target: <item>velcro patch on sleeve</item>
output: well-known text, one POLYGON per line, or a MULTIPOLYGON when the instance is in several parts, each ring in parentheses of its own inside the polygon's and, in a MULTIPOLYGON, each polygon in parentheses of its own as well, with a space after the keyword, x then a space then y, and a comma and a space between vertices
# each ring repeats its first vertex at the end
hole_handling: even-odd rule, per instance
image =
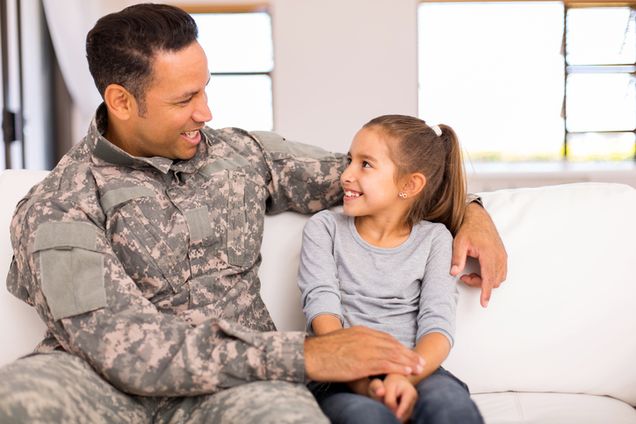
POLYGON ((39 257, 42 289, 50 310, 55 320, 77 315, 105 307, 107 305, 104 282, 104 255, 96 250, 97 230, 88 223, 72 222, 53 222, 41 224, 37 231, 34 246, 34 252, 40 252, 39 257))

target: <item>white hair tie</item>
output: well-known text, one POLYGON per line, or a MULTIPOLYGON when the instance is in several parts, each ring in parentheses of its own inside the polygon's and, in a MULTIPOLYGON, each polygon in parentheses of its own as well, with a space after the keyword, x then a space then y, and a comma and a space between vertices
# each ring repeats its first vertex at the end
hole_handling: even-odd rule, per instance
POLYGON ((442 131, 440 127, 437 125, 435 125, 430 128, 435 132, 435 133, 438 137, 442 135, 442 131))

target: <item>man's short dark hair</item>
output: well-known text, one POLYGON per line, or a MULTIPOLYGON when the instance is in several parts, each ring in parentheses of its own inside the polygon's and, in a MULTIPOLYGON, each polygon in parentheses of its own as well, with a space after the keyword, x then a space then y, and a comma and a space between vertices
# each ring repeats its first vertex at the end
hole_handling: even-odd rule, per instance
POLYGON ((186 47, 197 39, 198 31, 194 19, 186 12, 173 6, 158 4, 138 4, 100 18, 88 34, 86 40, 86 50, 89 68, 99 92, 103 98, 106 87, 111 84, 118 84, 126 88, 135 98, 140 106, 140 115, 145 112, 145 91, 152 79, 152 58, 158 52, 163 51, 174 52, 186 47))

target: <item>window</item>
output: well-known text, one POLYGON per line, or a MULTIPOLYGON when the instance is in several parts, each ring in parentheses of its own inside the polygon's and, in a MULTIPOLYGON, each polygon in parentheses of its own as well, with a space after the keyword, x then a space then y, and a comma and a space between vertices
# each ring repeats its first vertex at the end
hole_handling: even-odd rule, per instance
POLYGON ((211 78, 207 89, 208 99, 213 118, 209 125, 215 128, 234 126, 250 130, 271 130, 273 126, 272 73, 274 67, 271 16, 260 6, 253 6, 247 10, 213 11, 202 9, 197 10, 187 9, 196 21, 199 29, 199 42, 207 53, 211 78))
POLYGON ((565 114, 566 118, 566 155, 573 159, 623 159, 634 155, 636 120, 636 95, 634 75, 636 68, 636 48, 635 13, 628 7, 592 7, 588 8, 566 8, 565 34, 566 88, 565 114))
POLYGON ((522 161, 567 159, 573 161, 634 159, 636 155, 636 96, 635 81, 636 59, 635 12, 628 6, 602 7, 575 7, 561 1, 449 2, 421 2, 418 12, 419 44, 419 113, 422 118, 433 123, 447 123, 456 129, 469 159, 475 161, 522 161))

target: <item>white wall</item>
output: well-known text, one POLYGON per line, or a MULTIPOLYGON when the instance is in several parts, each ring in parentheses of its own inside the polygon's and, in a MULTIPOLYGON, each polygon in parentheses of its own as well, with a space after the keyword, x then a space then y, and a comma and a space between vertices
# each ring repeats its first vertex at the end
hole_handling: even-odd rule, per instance
POLYGON ((417 71, 416 0, 279 0, 274 3, 273 15, 275 54, 274 94, 275 100, 275 129, 289 138, 301 140, 336 151, 347 151, 351 140, 357 129, 371 118, 384 113, 417 114, 417 71))

